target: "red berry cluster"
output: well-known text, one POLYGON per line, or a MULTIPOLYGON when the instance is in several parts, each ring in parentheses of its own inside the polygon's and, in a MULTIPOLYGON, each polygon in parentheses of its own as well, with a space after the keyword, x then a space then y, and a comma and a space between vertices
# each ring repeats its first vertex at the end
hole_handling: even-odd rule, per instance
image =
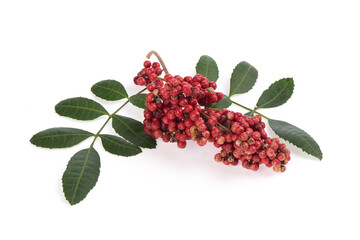
POLYGON ((167 73, 163 79, 159 78, 162 72, 160 64, 156 62, 144 61, 144 67, 134 79, 134 83, 138 85, 146 86, 149 92, 146 97, 144 116, 144 132, 157 139, 160 138, 165 142, 177 142, 178 148, 185 148, 187 140, 197 141, 198 145, 203 146, 208 142, 213 142, 214 146, 221 149, 220 153, 215 155, 215 161, 222 162, 227 165, 236 165, 241 161, 243 167, 252 170, 258 170, 260 164, 264 164, 268 167, 273 167, 274 171, 285 171, 285 165, 290 159, 290 151, 276 138, 269 138, 264 130, 265 124, 262 120, 260 115, 250 117, 227 110, 204 109, 200 106, 205 106, 218 102, 224 98, 222 92, 215 92, 217 86, 215 82, 210 82, 207 78, 197 73, 193 78, 188 76, 183 78, 179 75, 173 76, 167 73))
POLYGON ((159 63, 157 62, 152 63, 149 61, 145 61, 144 63, 144 67, 138 74, 134 79, 134 83, 137 85, 144 86, 152 85, 151 86, 150 88, 154 88, 159 85, 163 86, 162 80, 156 79, 162 74, 162 70, 159 63))
POLYGON ((286 167, 285 166, 290 159, 290 152, 283 143, 280 143, 278 138, 270 138, 265 131, 265 124, 259 114, 252 117, 245 116, 240 113, 233 112, 226 109, 220 110, 205 109, 202 113, 207 119, 206 125, 211 132, 211 135, 208 139, 209 142, 213 142, 214 146, 222 150, 214 156, 216 162, 222 162, 227 165, 236 165, 240 162, 244 168, 254 170, 254 171, 258 170, 260 164, 264 164, 268 167, 273 167, 274 171, 285 171, 286 167))

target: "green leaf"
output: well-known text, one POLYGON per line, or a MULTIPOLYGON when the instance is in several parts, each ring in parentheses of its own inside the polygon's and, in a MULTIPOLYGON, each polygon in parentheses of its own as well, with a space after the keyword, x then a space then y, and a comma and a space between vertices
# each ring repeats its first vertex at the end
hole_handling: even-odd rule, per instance
POLYGON ((228 108, 232 103, 229 97, 225 95, 224 95, 222 100, 220 102, 212 104, 209 107, 211 108, 218 109, 222 110, 220 109, 228 108))
POLYGON ((140 108, 145 109, 146 109, 145 103, 146 101, 146 94, 137 94, 132 96, 131 95, 130 99, 129 99, 132 104, 140 108))
POLYGON ((204 55, 202 56, 201 56, 196 66, 196 73, 199 74, 200 74, 209 79, 209 81, 216 82, 219 76, 219 71, 216 63, 211 57, 204 55))
POLYGON ((269 119, 269 124, 270 126, 274 131, 277 135, 293 144, 307 153, 314 156, 319 159, 321 160, 322 158, 322 153, 319 146, 316 142, 311 136, 301 129, 284 121, 269 119))
POLYGON ((270 87, 262 93, 256 105, 258 109, 259 108, 270 108, 279 106, 285 103, 291 96, 293 92, 294 88, 294 82, 292 78, 286 78, 279 80, 270 85, 270 87))
POLYGON ((63 191, 68 202, 72 205, 77 204, 85 198, 89 192, 95 185, 98 179, 100 172, 100 158, 98 154, 95 149, 91 147, 92 148, 84 149, 78 152, 71 158, 63 175, 62 179, 63 187, 63 191))
POLYGON ((97 96, 103 99, 111 101, 113 101, 118 100, 129 97, 124 87, 120 82, 113 80, 104 80, 97 83, 92 86, 91 91, 97 96))
POLYGON ((97 118, 100 116, 105 115, 109 115, 108 113, 103 106, 93 100, 81 97, 77 97, 75 98, 71 98, 64 100, 60 102, 55 106, 55 110, 59 115, 79 120, 92 120, 97 118))
POLYGON ((64 148, 73 146, 81 142, 89 137, 94 135, 91 133, 80 129, 72 128, 51 128, 40 132, 34 135, 30 140, 31 143, 35 145, 40 147, 51 148, 64 148))
POLYGON ((100 137, 102 141, 102 144, 105 150, 111 153, 117 155, 126 156, 131 156, 136 155, 143 151, 137 146, 133 144, 128 142, 121 138, 116 136, 104 134, 103 133, 100 137))
POLYGON ((245 93, 249 91, 254 85, 256 81, 258 76, 258 72, 253 66, 248 63, 244 61, 238 64, 233 71, 230 81, 230 90, 229 97, 230 97, 235 94, 245 93))
POLYGON ((156 140, 149 135, 144 132, 144 125, 140 122, 131 118, 126 117, 118 115, 114 115, 116 116, 113 116, 112 125, 115 131, 121 136, 130 142, 138 146, 145 148, 155 148, 156 146, 156 140))
POLYGON ((254 115, 254 112, 251 111, 244 114, 245 115, 251 117, 255 116, 254 115))

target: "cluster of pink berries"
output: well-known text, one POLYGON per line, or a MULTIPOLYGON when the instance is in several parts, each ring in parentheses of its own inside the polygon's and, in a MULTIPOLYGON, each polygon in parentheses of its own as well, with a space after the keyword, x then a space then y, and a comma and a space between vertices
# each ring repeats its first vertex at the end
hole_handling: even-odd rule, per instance
POLYGON ((240 162, 244 168, 254 170, 254 171, 258 170, 260 164, 264 164, 268 167, 273 167, 274 171, 285 171, 286 167, 285 166, 290 159, 290 152, 283 143, 280 143, 278 138, 272 138, 268 137, 264 129, 265 125, 260 115, 256 115, 252 117, 245 116, 240 113, 236 113, 225 109, 219 110, 205 109, 202 113, 207 119, 206 125, 211 132, 211 136, 207 140, 214 143, 214 147, 221 148, 220 152, 215 155, 215 161, 222 162, 227 165, 236 165, 240 162))
POLYGON ((283 143, 280 143, 278 138, 269 138, 264 130, 265 124, 262 120, 260 115, 250 117, 224 109, 223 110, 207 109, 200 107, 216 103, 223 99, 223 94, 220 92, 215 92, 217 86, 215 82, 210 82, 207 78, 197 73, 194 77, 189 77, 173 76, 167 73, 163 79, 159 78, 162 72, 160 64, 156 62, 144 61, 144 67, 134 79, 134 83, 142 86, 146 86, 149 92, 146 97, 144 116, 144 132, 157 139, 160 138, 165 142, 177 142, 178 148, 186 148, 186 140, 191 140, 196 141, 198 145, 203 146, 208 142, 213 142, 214 146, 221 149, 220 153, 215 155, 215 161, 222 162, 227 165, 236 165, 241 161, 243 167, 254 171, 258 170, 260 164, 264 164, 268 167, 273 167, 274 171, 285 171, 285 166, 290 159, 290 152, 283 143))

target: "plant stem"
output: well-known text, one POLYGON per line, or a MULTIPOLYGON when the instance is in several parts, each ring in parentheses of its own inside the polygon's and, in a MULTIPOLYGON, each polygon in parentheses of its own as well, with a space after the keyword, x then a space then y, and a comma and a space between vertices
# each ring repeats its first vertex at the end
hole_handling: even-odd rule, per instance
MULTIPOLYGON (((94 138, 90 146, 90 148, 92 148, 95 142, 95 141, 100 134, 101 132, 113 116, 118 112, 127 104, 130 102, 130 98, 128 98, 128 100, 123 104, 114 112, 111 115, 110 114, 108 118, 99 130, 94 136, 94 138)), ((135 95, 139 94, 145 91, 148 88, 145 88, 143 89, 137 93, 135 95)))
POLYGON ((164 62, 160 56, 156 51, 153 50, 149 52, 146 56, 148 59, 153 55, 155 55, 159 61, 162 67, 163 67, 163 72, 164 70, 165 74, 168 74, 169 73, 166 67, 164 62))
MULTIPOLYGON (((229 133, 232 133, 230 129, 219 123, 217 123, 217 126, 225 131, 229 133)), ((210 119, 209 118, 209 116, 202 112, 199 114, 206 120, 210 119)))
POLYGON ((257 114, 268 120, 269 120, 269 118, 256 111, 257 108, 253 109, 251 109, 238 103, 233 101, 232 99, 231 101, 232 103, 245 109, 249 111, 257 114))

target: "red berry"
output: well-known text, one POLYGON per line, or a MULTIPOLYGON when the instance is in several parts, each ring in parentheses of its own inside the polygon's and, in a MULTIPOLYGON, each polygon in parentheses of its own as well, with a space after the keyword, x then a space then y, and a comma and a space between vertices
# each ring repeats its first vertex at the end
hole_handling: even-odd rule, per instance
POLYGON ((157 68, 160 67, 160 63, 156 62, 153 62, 152 65, 153 68, 157 68))
POLYGON ((236 158, 232 163, 231 161, 231 165, 235 165, 233 166, 238 165, 238 161, 239 162, 236 158))
POLYGON ((199 119, 200 115, 200 114, 197 110, 193 110, 192 113, 191 111, 189 116, 192 121, 195 121, 199 119))
POLYGON ((153 133, 153 137, 156 139, 160 138, 161 137, 163 132, 160 130, 155 130, 153 133))
POLYGON ((252 146, 249 146, 248 151, 251 155, 252 154, 256 153, 256 149, 257 150, 255 146, 254 145, 250 145, 252 146))
MULTIPOLYGON (((269 166, 268 165, 270 161, 269 160, 268 158, 261 158, 260 161, 261 164, 265 164, 268 168, 269 166)), ((271 163, 270 164, 272 167, 271 163)))
POLYGON ((240 140, 243 141, 247 141, 248 139, 248 134, 246 132, 242 132, 239 137, 240 140))
POLYGON ((144 86, 146 84, 146 80, 142 77, 141 77, 137 79, 137 85, 144 86))
POLYGON ((184 120, 184 125, 189 128, 193 126, 194 124, 194 122, 190 119, 188 118, 184 120))
POLYGON ((284 153, 281 152, 277 154, 277 159, 281 161, 284 161, 286 157, 284 153))
POLYGON ((202 134, 207 140, 210 136, 210 132, 207 130, 206 130, 202 132, 202 134))
POLYGON ((174 77, 170 74, 165 74, 164 79, 165 82, 170 82, 168 81, 174 77))
POLYGON ((219 136, 220 134, 220 130, 218 128, 214 127, 213 129, 212 127, 211 134, 214 138, 215 138, 219 136))
POLYGON ((163 70, 159 67, 156 67, 155 69, 155 73, 157 76, 161 75, 162 71, 163 70))
POLYGON ((210 82, 209 85, 209 87, 213 88, 213 90, 216 90, 217 86, 216 82, 210 82))
POLYGON ((183 110, 181 108, 177 108, 175 111, 175 116, 179 118, 179 119, 183 118, 183 110))
POLYGON ((220 145, 221 145, 225 143, 225 137, 223 136, 219 136, 216 140, 216 142, 220 145))
POLYGON ((151 103, 148 105, 148 109, 152 112, 153 112, 157 109, 157 105, 155 103, 151 103))
POLYGON ((217 124, 217 120, 216 117, 213 116, 211 117, 206 121, 211 125, 214 126, 217 124))
POLYGON ((274 149, 270 148, 269 147, 266 151, 266 155, 270 158, 273 158, 271 157, 275 156, 275 154, 274 149))
POLYGON ((146 60, 143 65, 144 65, 145 68, 149 68, 151 66, 151 62, 147 60, 146 60))
POLYGON ((185 105, 184 107, 184 111, 185 113, 189 113, 193 111, 193 106, 191 105, 185 105))
POLYGON ((218 102, 218 98, 216 94, 211 94, 210 97, 210 103, 214 103, 218 102))
POLYGON ((166 135, 164 135, 162 136, 163 142, 169 142, 170 140, 170 136, 166 135))
POLYGON ((151 92, 155 90, 156 89, 156 85, 153 83, 152 83, 148 85, 147 88, 149 92, 151 92))
POLYGON ((252 136, 255 140, 259 140, 261 137, 261 136, 260 132, 256 131, 255 130, 252 134, 252 136))
POLYGON ((222 155, 221 157, 220 153, 218 153, 214 156, 214 160, 217 162, 221 162, 222 160, 222 155))
POLYGON ((173 110, 169 110, 167 114, 167 117, 171 120, 175 119, 176 118, 175 111, 173 110))
POLYGON ((281 163, 278 159, 274 159, 273 161, 272 159, 272 166, 277 167, 279 167, 281 163))
POLYGON ((183 107, 187 105, 188 105, 188 100, 184 98, 180 100, 179 101, 179 105, 183 107))
POLYGON ((157 130, 160 129, 161 125, 160 121, 156 120, 152 122, 151 126, 153 130, 157 130))
POLYGON ((258 154, 261 159, 262 159, 267 157, 265 150, 261 150, 258 154))
POLYGON ((150 76, 150 75, 155 73, 155 69, 151 68, 147 68, 146 71, 146 75, 150 76))
POLYGON ((197 139, 197 144, 200 146, 204 146, 207 142, 206 138, 205 137, 201 137, 198 141, 197 139))
MULTIPOLYGON (((229 143, 233 141, 232 139, 232 135, 230 134, 226 134, 225 137, 226 142, 230 142, 229 143)), ((235 139, 235 141, 236 141, 236 140, 235 139)))
POLYGON ((147 109, 145 109, 144 112, 144 118, 147 119, 152 119, 153 115, 151 111, 147 109))
POLYGON ((184 130, 186 128, 184 123, 183 122, 179 122, 177 125, 177 128, 180 130, 184 130))
POLYGON ((165 117, 161 117, 163 118, 161 119, 164 124, 169 124, 169 118, 167 116, 163 116, 165 117))
POLYGON ((206 130, 207 129, 205 124, 201 124, 198 126, 198 130, 202 132, 206 130))
POLYGON ((157 79, 157 74, 156 73, 152 73, 148 75, 151 82, 155 82, 157 79))
POLYGON ((223 93, 219 92, 216 93, 216 94, 218 98, 218 101, 221 101, 223 98, 223 93))
POLYGON ((249 147, 249 144, 246 142, 242 142, 240 146, 240 149, 244 150, 242 151, 247 151, 249 147))
POLYGON ((186 134, 179 134, 178 140, 182 142, 186 142, 187 136, 186 134))
POLYGON ((253 163, 250 165, 250 169, 254 171, 257 171, 259 168, 259 164, 257 163, 253 163))
POLYGON ((155 99, 155 95, 152 93, 148 93, 146 96, 146 100, 149 102, 153 102, 155 99))
POLYGON ((177 144, 178 147, 182 149, 184 149, 186 146, 186 142, 182 142, 178 141, 177 144))
POLYGON ((229 153, 233 152, 234 148, 232 144, 224 144, 223 146, 222 144, 222 149, 226 151, 228 153, 229 153))
POLYGON ((270 147, 276 151, 278 149, 278 145, 275 141, 270 143, 270 147))

